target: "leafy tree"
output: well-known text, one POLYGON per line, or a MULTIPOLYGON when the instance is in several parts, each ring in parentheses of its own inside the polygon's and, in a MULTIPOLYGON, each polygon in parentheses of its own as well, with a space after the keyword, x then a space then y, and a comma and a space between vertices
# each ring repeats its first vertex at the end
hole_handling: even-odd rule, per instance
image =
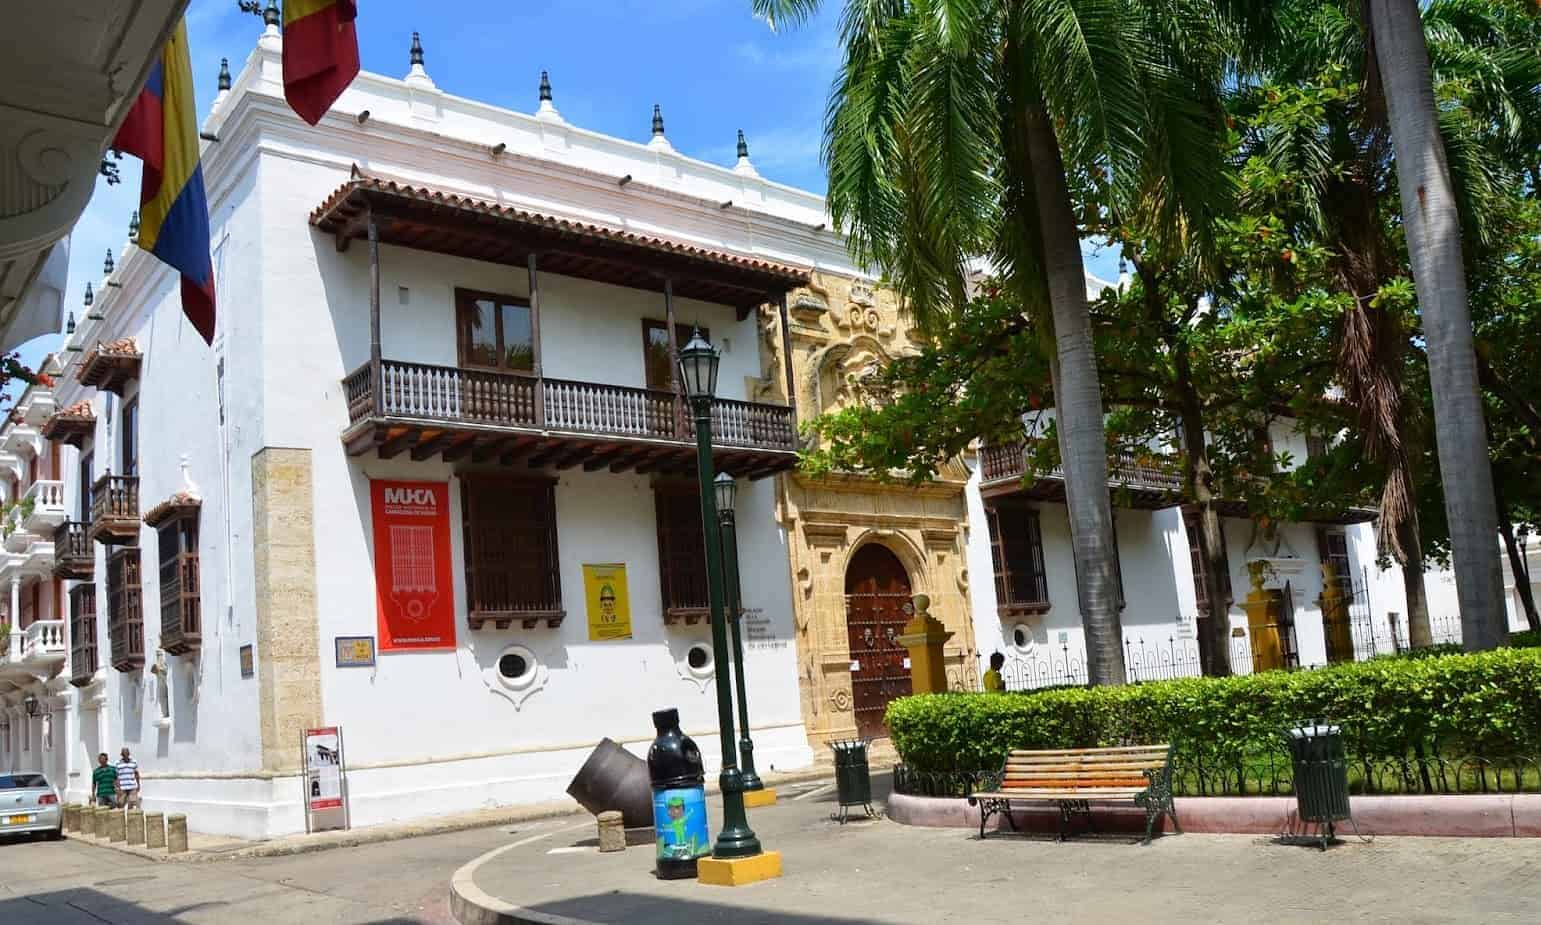
MULTIPOLYGON (((1124 682, 1122 636, 1117 607, 1102 398, 1078 241, 1101 214, 1138 215, 1153 234, 1176 237, 1185 228, 1204 244, 1210 217, 1224 200, 1220 161, 1218 97, 1227 46, 1216 4, 1205 0, 847 0, 841 31, 845 59, 828 110, 825 147, 831 212, 859 260, 880 265, 924 329, 947 332, 966 314, 970 260, 989 254, 1016 309, 1038 319, 1030 334, 1054 345, 1045 358, 1052 379, 1091 680, 1101 685, 1124 682), (1073 190, 1093 207, 1076 213, 1073 190)), ((773 24, 803 21, 818 5, 817 0, 753 0, 754 10, 773 24)))

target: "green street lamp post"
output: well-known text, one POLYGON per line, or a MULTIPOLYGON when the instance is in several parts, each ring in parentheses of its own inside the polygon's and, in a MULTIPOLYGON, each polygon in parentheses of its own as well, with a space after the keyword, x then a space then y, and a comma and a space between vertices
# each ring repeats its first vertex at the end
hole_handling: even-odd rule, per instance
POLYGON ((736 688, 740 737, 738 745, 743 786, 745 792, 763 790, 764 785, 755 768, 748 715, 741 624, 743 610, 742 606, 736 531, 735 503, 737 487, 735 479, 727 473, 720 473, 714 478, 725 575, 724 577, 733 655, 733 666, 736 688))
POLYGON ((731 686, 728 674, 729 657, 727 641, 723 568, 715 498, 711 449, 711 412, 721 354, 696 329, 686 346, 678 352, 683 384, 692 408, 698 452, 699 490, 706 552, 709 601, 722 759, 719 779, 723 801, 723 826, 712 849, 713 858, 738 858, 762 853, 760 842, 748 825, 743 798, 744 782, 737 764, 731 686))

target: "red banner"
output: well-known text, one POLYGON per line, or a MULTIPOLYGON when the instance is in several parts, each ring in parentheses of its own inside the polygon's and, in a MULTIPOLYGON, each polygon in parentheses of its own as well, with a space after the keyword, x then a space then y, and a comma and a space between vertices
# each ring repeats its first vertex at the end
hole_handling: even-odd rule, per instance
POLYGON ((442 482, 371 480, 371 503, 373 519, 379 647, 382 652, 410 650, 455 648, 455 613, 452 578, 447 484, 442 482))

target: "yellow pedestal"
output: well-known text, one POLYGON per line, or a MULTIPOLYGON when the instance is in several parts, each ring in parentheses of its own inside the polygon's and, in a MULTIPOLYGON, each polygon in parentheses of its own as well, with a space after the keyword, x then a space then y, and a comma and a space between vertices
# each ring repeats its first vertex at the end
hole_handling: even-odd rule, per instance
POLYGON ((948 689, 944 663, 944 644, 954 635, 928 613, 929 599, 927 595, 917 595, 912 599, 916 613, 894 640, 908 649, 911 666, 912 692, 916 694, 927 693, 945 693, 948 689))
POLYGON ((743 800, 746 808, 753 808, 774 805, 777 801, 777 795, 774 789, 767 788, 755 791, 747 791, 743 793, 743 800))
POLYGON ((703 884, 726 886, 739 886, 779 877, 782 873, 781 856, 780 851, 765 851, 758 855, 735 859, 701 858, 698 862, 698 881, 703 884))

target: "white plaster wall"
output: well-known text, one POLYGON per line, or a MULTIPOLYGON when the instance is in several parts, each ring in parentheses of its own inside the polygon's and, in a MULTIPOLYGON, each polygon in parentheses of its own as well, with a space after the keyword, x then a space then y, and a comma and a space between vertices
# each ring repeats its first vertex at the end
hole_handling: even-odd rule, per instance
MULTIPOLYGON (((157 532, 142 526, 139 541, 146 669, 125 674, 111 668, 106 585, 107 548, 96 545, 98 687, 72 693, 68 722, 68 798, 85 801, 96 753, 130 747, 142 769, 146 808, 188 813, 191 829, 257 835, 266 833, 237 802, 207 798, 223 781, 260 765, 256 680, 239 678, 239 646, 254 642, 251 578, 250 453, 261 428, 254 346, 260 343, 259 283, 262 274, 255 174, 233 183, 211 185, 211 225, 217 286, 218 326, 214 347, 207 346, 182 316, 178 278, 147 255, 130 249, 119 262, 118 287, 102 287, 103 340, 133 335, 144 355, 140 377, 125 394, 139 399, 139 464, 141 513, 185 486, 180 460, 186 456, 192 481, 203 498, 200 516, 201 653, 169 657, 165 692, 151 671, 160 636, 157 532), (170 724, 157 725, 163 697, 168 704, 170 724), (224 415, 220 407, 220 362, 224 362, 224 415)), ((62 463, 69 516, 79 516, 79 453, 93 451, 93 475, 121 471, 121 398, 77 385, 73 368, 60 380, 59 407, 89 396, 97 417, 95 436, 80 451, 68 448, 62 463)))

